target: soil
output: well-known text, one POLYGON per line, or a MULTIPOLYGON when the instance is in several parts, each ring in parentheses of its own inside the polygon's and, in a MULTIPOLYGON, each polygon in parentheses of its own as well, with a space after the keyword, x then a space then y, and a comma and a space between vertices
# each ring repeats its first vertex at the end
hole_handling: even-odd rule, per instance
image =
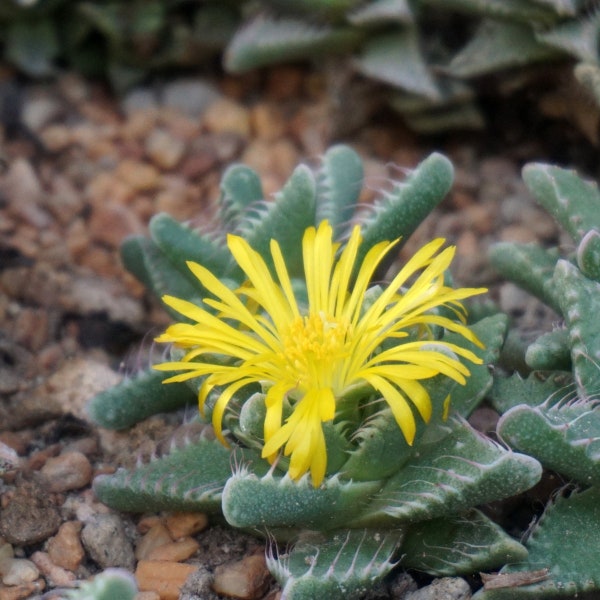
MULTIPOLYGON (((39 576, 21 575, 22 580, 0 586, 0 599, 34 597, 84 580, 112 564, 100 558, 83 533, 90 522, 113 513, 96 501, 89 487, 94 476, 150 456, 161 442, 172 436, 186 415, 156 416, 126 432, 109 432, 94 426, 85 413, 86 402, 95 394, 148 364, 154 353, 152 338, 169 323, 163 309, 119 263, 119 245, 127 235, 146 234, 149 218, 160 210, 203 227, 211 226, 220 175, 231 162, 242 161, 259 171, 268 196, 280 188, 298 161, 315 162, 331 143, 350 143, 364 158, 366 176, 361 201, 366 202, 434 150, 444 152, 455 164, 456 180, 451 192, 403 248, 404 255, 437 235, 458 247, 453 271, 458 285, 487 285, 490 298, 511 315, 524 336, 550 329, 557 316, 511 284, 502 282, 486 260, 487 249, 498 240, 569 246, 570 242, 545 212, 538 208, 519 177, 521 165, 530 160, 556 162, 597 176, 597 151, 590 139, 569 122, 544 118, 530 90, 516 95, 510 103, 485 100, 489 126, 485 131, 424 138, 411 133, 399 116, 359 94, 348 94, 354 104, 342 112, 334 105, 327 77, 298 67, 282 67, 241 78, 182 78, 155 83, 118 98, 103 86, 68 73, 49 83, 21 82, 7 72, 0 86, 0 118, 3 124, 0 184, 0 440, 3 444, 0 461, 14 466, 1 482, 0 542, 11 543, 15 557, 35 562, 39 576), (57 565, 52 549, 63 523, 73 523, 68 566, 57 565), (50 556, 50 568, 39 556, 50 556)), ((200 546, 188 561, 209 571, 263 551, 261 543, 215 525, 191 535, 200 546)), ((120 540, 132 550, 148 529, 148 517, 117 514, 120 540)), ((377 597, 402 598, 407 590, 426 585, 431 580, 401 575, 377 597)), ((181 598, 218 598, 198 573, 189 579, 181 598)), ((493 431, 494 415, 488 411, 475 415, 478 428, 493 431)), ((277 585, 270 583, 259 598, 277 599, 277 585)), ((132 571, 138 558, 120 558, 121 565, 132 571)))

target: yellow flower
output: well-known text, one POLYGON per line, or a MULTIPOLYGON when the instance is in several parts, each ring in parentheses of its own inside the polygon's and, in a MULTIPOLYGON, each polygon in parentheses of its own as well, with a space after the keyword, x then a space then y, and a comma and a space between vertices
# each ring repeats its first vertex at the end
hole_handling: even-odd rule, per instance
POLYGON ((431 399, 420 381, 441 374, 463 384, 470 371, 455 357, 460 355, 475 363, 482 362, 475 354, 460 346, 442 341, 431 341, 430 326, 439 326, 481 345, 465 324, 461 300, 486 290, 469 288, 453 289, 444 285, 444 274, 454 255, 453 246, 439 251, 445 240, 437 238, 420 249, 371 303, 365 304, 365 294, 378 266, 396 242, 382 242, 369 249, 360 265, 356 264, 361 237, 358 225, 340 254, 336 257, 339 244, 332 242, 332 227, 324 220, 317 229, 310 227, 305 232, 302 245, 308 307, 300 307, 278 243, 272 239, 270 246, 275 274, 242 237, 228 235, 228 247, 249 281, 233 292, 209 271, 195 262, 187 262, 190 270, 214 297, 203 300, 213 311, 167 295, 164 302, 193 322, 172 324, 156 341, 169 342, 188 350, 182 360, 156 365, 159 370, 185 371, 166 380, 170 383, 207 375, 199 396, 201 411, 209 391, 217 385, 223 388, 213 410, 213 425, 222 443, 222 419, 229 401, 242 387, 258 382, 266 388, 263 457, 273 462, 281 449, 290 457, 289 476, 296 480, 309 471, 316 487, 325 476, 327 456, 322 423, 335 418, 337 403, 355 388, 367 385, 378 391, 387 402, 407 442, 412 444, 417 429, 411 403, 426 423, 432 414, 431 399), (457 321, 436 313, 433 308, 447 306, 457 315, 457 321), (401 341, 417 329, 423 334, 417 339, 401 341), (284 404, 292 408, 290 416, 283 422, 284 404))

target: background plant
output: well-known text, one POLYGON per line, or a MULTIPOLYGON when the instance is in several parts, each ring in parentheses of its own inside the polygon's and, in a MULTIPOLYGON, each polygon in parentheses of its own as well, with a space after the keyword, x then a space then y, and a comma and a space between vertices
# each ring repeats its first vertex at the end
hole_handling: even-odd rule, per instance
POLYGON ((569 485, 558 491, 529 535, 525 545, 529 552, 527 560, 505 567, 503 573, 516 573, 547 569, 549 574, 540 582, 522 587, 484 591, 480 596, 484 599, 566 597, 597 590, 600 584, 597 567, 600 549, 595 531, 600 527, 600 453, 600 412, 597 399, 600 388, 600 342, 598 314, 600 294, 600 193, 596 184, 580 178, 575 172, 549 165, 536 163, 525 166, 523 173, 524 180, 540 204, 550 212, 570 235, 574 244, 562 252, 533 245, 499 244, 492 250, 492 262, 502 274, 533 294, 557 312, 560 317, 554 330, 543 334, 531 344, 524 346, 524 362, 531 372, 496 378, 490 396, 497 409, 503 413, 498 426, 498 435, 513 447, 538 459, 547 468, 559 473, 569 485))
MULTIPOLYGON (((89 75, 107 75, 119 90, 141 81, 148 73, 212 65, 220 55, 227 70, 235 73, 277 63, 339 55, 353 71, 386 86, 386 100, 404 115, 412 128, 429 133, 455 127, 476 129, 484 124, 477 100, 478 86, 471 84, 483 75, 497 74, 501 82, 495 91, 519 88, 529 81, 544 81, 543 65, 553 65, 548 78, 554 86, 561 83, 554 67, 572 63, 578 83, 600 104, 600 79, 598 42, 600 15, 594 0, 341 0, 321 2, 310 0, 254 0, 241 3, 230 1, 154 0, 150 1, 34 0, 30 2, 11 0, 0 7, 0 24, 5 59, 34 77, 53 74, 59 65, 68 64, 89 75)), ((344 88, 338 90, 341 99, 352 91, 344 88)))
MULTIPOLYGON (((537 460, 509 451, 473 430, 465 420, 493 385, 488 364, 496 360, 504 340, 506 318, 496 314, 471 325, 486 349, 465 342, 483 361, 479 366, 467 362, 471 375, 463 387, 441 376, 425 381, 435 411, 428 425, 419 418, 414 446, 409 446, 384 401, 367 391, 362 405, 371 407, 361 422, 330 425, 325 432, 329 465, 323 485, 315 489, 306 476, 294 482, 286 473, 285 460, 271 467, 259 454, 264 416, 264 395, 259 388, 233 397, 240 410, 227 415, 225 425, 236 442, 230 449, 218 442, 210 425, 213 398, 208 398, 206 415, 199 417, 198 434, 147 464, 96 479, 94 489, 99 498, 111 507, 125 511, 192 510, 223 516, 230 525, 294 545, 283 555, 269 554, 269 568, 282 585, 287 598, 358 597, 391 570, 399 556, 401 564, 436 574, 470 573, 526 559, 526 550, 474 506, 521 492, 535 484, 542 473, 537 460), (451 416, 444 415, 447 398, 451 396, 451 416)), ((362 165, 358 156, 346 146, 330 148, 316 170, 300 165, 272 202, 265 202, 257 173, 242 165, 229 167, 221 183, 220 211, 221 227, 214 232, 196 232, 164 215, 156 215, 150 225, 151 238, 135 237, 123 244, 124 264, 158 296, 166 293, 198 303, 204 294, 184 261, 197 260, 234 288, 242 279, 223 240, 229 230, 244 237, 267 261, 270 239, 277 239, 287 263, 300 269, 301 238, 305 229, 327 218, 343 243, 362 185, 362 165)), ((401 237, 403 243, 451 187, 453 170, 447 158, 433 153, 402 181, 393 181, 380 199, 355 217, 362 224, 363 253, 378 242, 401 237)), ((164 373, 149 370, 94 398, 88 410, 96 422, 105 427, 122 429, 154 413, 195 403, 200 382, 163 385, 164 373)), ((438 330, 438 340, 465 344, 457 335, 438 330)), ((366 293, 375 298, 379 292, 376 285, 366 293)))

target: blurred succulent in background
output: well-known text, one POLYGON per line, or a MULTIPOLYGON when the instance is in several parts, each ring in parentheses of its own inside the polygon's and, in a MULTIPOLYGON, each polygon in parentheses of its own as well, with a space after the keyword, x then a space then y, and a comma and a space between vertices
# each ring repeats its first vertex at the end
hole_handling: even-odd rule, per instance
POLYGON ((134 577, 124 569, 110 568, 103 571, 94 577, 92 581, 83 583, 80 587, 75 590, 69 590, 64 592, 64 598, 71 600, 134 600, 137 590, 137 586, 134 577))
POLYGON ((569 60, 579 63, 575 71, 577 79, 600 104, 598 36, 600 15, 590 2, 583 0, 377 0, 369 2, 351 0, 326 4, 308 1, 286 2, 262 0, 265 12, 244 24, 228 45, 225 55, 225 68, 235 72, 298 57, 322 56, 323 51, 351 54, 353 67, 362 75, 390 86, 388 101, 406 116, 407 123, 417 131, 432 132, 452 128, 480 128, 484 123, 475 98, 476 89, 469 84, 475 77, 499 73, 505 81, 504 88, 522 86, 528 78, 537 77, 539 69, 525 69, 546 63, 555 64, 569 60))
POLYGON ((510 589, 489 589, 480 595, 487 600, 573 596, 600 589, 600 579, 597 566, 600 559, 600 545, 596 533, 600 527, 600 411, 598 404, 600 385, 600 322, 597 312, 600 308, 600 192, 595 184, 581 179, 575 172, 544 164, 528 164, 523 171, 524 180, 541 205, 551 213, 570 235, 574 244, 564 256, 556 249, 545 249, 535 245, 499 244, 492 250, 492 262, 503 275, 536 296, 558 313, 562 319, 553 331, 545 333, 526 348, 524 359, 531 373, 496 378, 490 396, 496 408, 503 414, 498 425, 498 433, 502 440, 518 450, 536 458, 547 468, 559 473, 571 486, 559 491, 530 533, 525 544, 529 552, 527 560, 507 566, 501 573, 527 579, 528 573, 543 570, 548 572, 538 583, 510 589))
POLYGON ((145 78, 150 73, 167 69, 197 67, 217 57, 233 34, 239 22, 238 2, 207 2, 145 0, 100 2, 73 0, 39 0, 33 3, 2 2, 0 6, 0 28, 3 52, 6 59, 28 75, 36 77, 46 77, 56 74, 61 64, 77 69, 85 75, 108 77, 118 90, 123 90, 145 78))
POLYGON ((0 8, 0 30, 6 59, 31 76, 50 75, 60 63, 70 65, 89 75, 106 75, 121 90, 133 85, 150 73, 183 67, 196 69, 222 54, 225 68, 234 73, 290 61, 316 58, 321 65, 324 55, 342 55, 357 73, 388 86, 384 97, 404 115, 409 125, 418 131, 433 132, 451 128, 480 128, 483 124, 472 80, 483 75, 499 74, 505 90, 523 85, 526 80, 540 76, 540 64, 576 63, 575 76, 587 93, 600 105, 600 73, 598 45, 600 10, 588 0, 340 0, 322 3, 315 0, 255 0, 246 2, 177 0, 126 1, 39 0, 33 3, 4 2, 0 8))
POLYGON ((336 145, 325 154, 318 169, 300 165, 273 201, 265 202, 257 173, 242 165, 231 166, 223 176, 219 208, 220 226, 214 232, 196 232, 163 214, 152 219, 149 238, 133 237, 122 246, 125 265, 158 296, 166 295, 166 307, 178 319, 160 339, 173 344, 172 361, 127 380, 93 399, 88 410, 97 424, 122 429, 154 413, 177 408, 201 398, 196 434, 149 463, 95 479, 94 492, 107 505, 124 511, 191 510, 224 516, 229 525, 293 545, 285 554, 270 553, 267 564, 289 598, 358 597, 390 571, 396 562, 435 574, 469 573, 526 560, 526 550, 474 506, 523 492, 540 480, 541 468, 537 460, 508 450, 475 431, 465 420, 493 385, 489 364, 497 359, 505 334, 506 318, 499 314, 467 325, 462 301, 483 290, 452 288, 448 268, 454 249, 441 250, 441 239, 425 245, 386 284, 380 283, 397 250, 449 190, 454 172, 447 158, 433 153, 402 181, 393 181, 377 202, 354 215, 362 183, 362 162, 352 149, 336 145))

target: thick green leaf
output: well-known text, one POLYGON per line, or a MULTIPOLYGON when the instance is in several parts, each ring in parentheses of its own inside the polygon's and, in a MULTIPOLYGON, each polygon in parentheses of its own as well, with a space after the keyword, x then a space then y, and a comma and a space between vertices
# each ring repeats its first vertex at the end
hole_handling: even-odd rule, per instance
POLYGON ((30 76, 36 77, 52 75, 55 71, 54 61, 59 53, 59 41, 54 22, 50 18, 37 20, 33 19, 16 20, 7 27, 3 42, 5 55, 7 59, 30 76))
POLYGON ((372 1, 361 5, 348 15, 348 20, 353 24, 359 26, 371 26, 388 24, 396 22, 405 25, 412 24, 414 20, 414 16, 408 0, 372 0, 372 1))
POLYGON ((401 563, 403 567, 423 571, 438 576, 462 574, 468 575, 478 571, 498 568, 508 563, 521 562, 527 558, 527 549, 509 536, 497 525, 478 510, 472 509, 464 514, 425 521, 409 527, 401 548, 402 556, 401 563))
POLYGON ((542 335, 533 342, 527 349, 525 358, 528 365, 535 370, 557 370, 570 371, 572 366, 571 359, 569 341, 569 334, 568 330, 564 328, 560 328, 542 335))
MULTIPOLYGON (((410 457, 412 452, 390 409, 386 408, 369 419, 355 434, 356 438, 357 448, 350 452, 349 457, 341 469, 341 474, 345 480, 364 481, 370 481, 387 477, 398 471, 410 457)), ((417 440, 422 436, 422 430, 427 426, 418 416, 414 418, 417 424, 417 440)))
POLYGON ((266 202, 245 213, 245 220, 239 227, 247 241, 262 257, 269 266, 274 267, 270 249, 270 242, 273 238, 279 243, 290 277, 302 277, 304 273, 302 254, 302 239, 306 228, 315 224, 316 199, 316 186, 315 177, 308 167, 302 165, 297 167, 281 191, 276 194, 274 202, 266 202))
POLYGON ((600 25, 597 14, 593 14, 586 18, 582 15, 578 18, 569 20, 558 24, 554 27, 548 30, 536 32, 536 39, 558 50, 563 51, 580 60, 594 62, 599 60, 598 50, 600 41, 600 25))
MULTIPOLYGON (((383 198, 374 204, 371 212, 366 214, 362 228, 363 238, 357 257, 357 264, 361 264, 368 250, 381 241, 401 239, 400 246, 405 242, 427 216, 443 199, 452 186, 454 170, 451 162, 444 156, 438 153, 433 153, 419 164, 403 181, 395 183, 390 191, 386 192, 383 198)), ((388 269, 387 263, 382 266, 382 270, 388 269)), ((390 253, 390 261, 395 258, 390 253)))
POLYGON ((209 270, 217 277, 222 277, 225 271, 232 261, 231 255, 224 243, 205 234, 201 234, 178 222, 165 213, 160 213, 152 218, 149 225, 150 232, 153 240, 169 260, 183 273, 187 273, 194 284, 200 287, 200 283, 187 267, 186 261, 192 261, 197 262, 209 270))
POLYGON ((390 33, 381 34, 370 38, 355 61, 356 68, 363 74, 415 94, 434 100, 440 98, 440 91, 421 51, 416 30, 412 26, 401 29, 397 29, 390 33))
POLYGON ((576 257, 577 263, 583 275, 597 282, 600 282, 600 231, 592 229, 583 236, 578 246, 576 257))
POLYGON ((242 164, 233 164, 224 173, 220 185, 221 194, 219 204, 219 211, 221 220, 227 231, 232 232, 236 231, 244 212, 253 204, 264 199, 264 195, 259 175, 252 169, 242 164))
POLYGON ((221 512, 221 496, 224 485, 231 476, 236 464, 247 464, 262 474, 267 470, 268 464, 251 450, 237 448, 233 451, 227 448, 215 439, 211 426, 204 426, 200 439, 186 443, 181 447, 172 447, 167 455, 152 460, 131 470, 119 469, 115 474, 96 477, 93 486, 95 494, 102 502, 115 509, 130 512, 141 512, 167 510, 172 511, 199 511, 213 514, 221 512))
POLYGON ((518 405, 502 416, 498 424, 498 433, 504 441, 522 452, 534 456, 546 467, 556 471, 586 486, 600 484, 600 412, 595 402, 576 401, 570 403, 544 404, 537 406, 518 405))
POLYGON ((574 240, 577 245, 587 232, 593 229, 600 231, 600 192, 596 183, 582 179, 575 171, 561 168, 552 165, 539 163, 530 163, 524 167, 522 174, 526 184, 541 205, 561 224, 574 240))
POLYGON ((360 512, 374 492, 381 487, 381 482, 341 482, 338 477, 326 479, 318 488, 314 488, 307 475, 297 481, 293 481, 286 475, 282 477, 270 475, 260 478, 254 474, 242 470, 234 475, 228 480, 223 493, 223 513, 228 522, 235 527, 265 530, 276 528, 303 528, 324 531, 345 526, 360 512))
POLYGON ((581 397, 586 398, 597 397, 600 386, 600 321, 598 317, 598 299, 600 295, 600 284, 585 277, 576 267, 566 260, 560 260, 557 264, 554 276, 556 291, 569 334, 569 342, 574 376, 581 397))
POLYGON ((362 162, 358 154, 348 146, 338 145, 329 149, 323 157, 321 165, 316 174, 317 192, 316 215, 316 225, 326 218, 334 230, 334 238, 339 238, 343 228, 347 227, 355 209, 363 186, 363 169, 362 162))
POLYGON ((131 426, 147 417, 160 412, 172 411, 189 404, 195 404, 196 396, 185 383, 172 383, 165 386, 162 382, 171 374, 150 370, 126 379, 121 383, 93 397, 87 407, 87 411, 93 421, 100 426, 110 429, 123 429, 131 426))
POLYGON ((502 242, 491 247, 489 255, 492 264, 501 274, 544 302, 560 314, 560 303, 557 296, 553 280, 554 269, 558 260, 558 253, 554 250, 547 250, 535 244, 518 244, 507 242, 502 242))
POLYGON ((147 267, 144 256, 146 247, 154 243, 142 236, 130 236, 123 241, 120 248, 120 255, 123 266, 139 280, 144 286, 150 290, 152 289, 152 279, 147 267))
POLYGON ((276 559, 272 555, 268 557, 268 567, 283 587, 283 597, 292 600, 312 600, 323 598, 330 600, 352 600, 364 597, 365 592, 386 575, 394 566, 392 559, 395 551, 402 539, 402 531, 352 530, 340 530, 327 534, 305 534, 292 549, 276 559))
POLYGON ((360 30, 348 27, 333 27, 325 25, 313 25, 308 22, 286 18, 276 19, 263 15, 243 26, 234 36, 226 51, 224 59, 225 68, 231 72, 237 73, 264 66, 294 60, 321 57, 324 52, 346 52, 361 42, 364 34, 360 30))
POLYGON ((450 75, 460 77, 473 77, 487 74, 509 68, 524 66, 538 62, 553 59, 561 55, 558 51, 537 41, 533 31, 529 26, 510 22, 488 20, 483 22, 471 40, 453 59, 447 67, 447 71, 450 75))
POLYGON ((535 485, 541 476, 541 466, 536 460, 528 456, 511 452, 473 430, 465 421, 454 419, 448 422, 448 432, 446 437, 422 445, 402 470, 388 480, 355 524, 359 526, 363 525, 380 526, 412 523, 462 512, 474 506, 517 494, 535 485))
POLYGON ((540 574, 541 581, 528 585, 514 586, 502 589, 483 590, 474 596, 474 600, 511 600, 551 598, 594 598, 584 593, 600 591, 600 573, 597 568, 600 561, 600 538, 597 533, 600 528, 600 488, 595 487, 582 492, 573 494, 569 497, 561 495, 549 506, 531 534, 526 544, 529 554, 528 559, 519 563, 507 565, 500 573, 513 574, 523 573, 525 579, 530 571, 540 574), (543 569, 548 569, 545 576, 543 569))
POLYGON ((497 361, 504 341, 507 327, 507 316, 498 314, 484 319, 469 327, 485 347, 480 348, 457 334, 448 333, 444 336, 443 341, 456 344, 470 350, 482 359, 482 364, 476 365, 465 359, 460 360, 469 368, 470 374, 464 386, 458 385, 453 387, 451 395, 451 410, 466 418, 476 408, 491 387, 493 380, 489 366, 497 361))
POLYGON ((576 397, 576 393, 572 376, 568 372, 549 373, 533 372, 525 380, 517 373, 508 378, 501 375, 494 378, 493 385, 488 396, 493 405, 501 414, 514 407, 522 404, 536 406, 546 402, 553 404, 576 397))

